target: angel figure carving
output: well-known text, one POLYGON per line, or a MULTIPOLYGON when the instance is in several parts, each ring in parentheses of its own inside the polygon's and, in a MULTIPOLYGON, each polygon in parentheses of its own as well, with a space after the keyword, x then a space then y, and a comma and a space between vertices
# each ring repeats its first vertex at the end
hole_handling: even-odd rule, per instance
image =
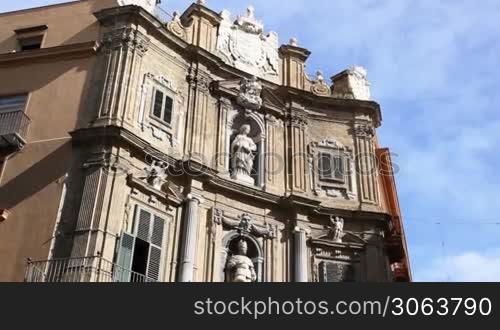
POLYGON ((342 239, 345 234, 344 231, 344 219, 336 216, 331 216, 330 219, 330 223, 331 225, 330 230, 333 237, 333 241, 336 242, 342 242, 342 239))

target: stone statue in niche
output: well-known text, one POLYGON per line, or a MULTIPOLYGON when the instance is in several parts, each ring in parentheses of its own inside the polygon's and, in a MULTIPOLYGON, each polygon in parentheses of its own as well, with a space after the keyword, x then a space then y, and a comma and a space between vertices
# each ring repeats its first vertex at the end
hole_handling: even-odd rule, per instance
POLYGON ((242 237, 237 243, 237 249, 236 253, 229 258, 226 265, 226 281, 231 282, 255 282, 257 278, 253 262, 251 260, 247 255, 248 250, 248 246, 246 241, 242 237))
POLYGON ((255 143, 248 135, 251 130, 250 125, 244 123, 239 130, 239 134, 235 138, 231 145, 232 165, 232 171, 231 178, 248 184, 255 185, 255 180, 251 176, 255 157, 254 153, 257 149, 257 145, 255 143))
POLYGON ((330 218, 330 222, 331 226, 330 228, 333 240, 333 241, 338 243, 342 242, 342 239, 345 234, 343 229, 344 227, 344 219, 336 216, 331 216, 330 218))
POLYGON ((251 76, 253 78, 249 79, 244 78, 241 82, 240 87, 240 91, 237 99, 237 103, 246 109, 257 110, 261 108, 262 104, 261 91, 262 93, 262 87, 255 76, 251 76))
POLYGON ((145 178, 148 184, 154 188, 159 190, 163 184, 167 176, 167 172, 168 166, 166 163, 159 161, 154 160, 150 166, 144 169, 146 176, 145 178))

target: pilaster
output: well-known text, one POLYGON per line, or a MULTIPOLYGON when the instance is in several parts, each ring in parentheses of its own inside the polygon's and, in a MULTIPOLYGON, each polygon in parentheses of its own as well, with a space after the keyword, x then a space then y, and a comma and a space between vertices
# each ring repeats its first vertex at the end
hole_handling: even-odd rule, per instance
POLYGON ((135 28, 131 27, 118 27, 106 32, 103 37, 102 44, 102 54, 100 59, 104 77, 98 108, 98 117, 95 125, 110 125, 108 124, 120 125, 124 124, 133 125, 133 118, 135 114, 135 106, 137 94, 135 91, 140 80, 140 70, 143 58, 148 49, 150 41, 147 36, 135 28))
POLYGON ((356 148, 356 169, 358 178, 360 193, 359 192, 361 203, 368 203, 377 204, 379 200, 378 191, 377 169, 374 140, 373 142, 375 131, 371 123, 356 123, 354 129, 354 133, 356 148))

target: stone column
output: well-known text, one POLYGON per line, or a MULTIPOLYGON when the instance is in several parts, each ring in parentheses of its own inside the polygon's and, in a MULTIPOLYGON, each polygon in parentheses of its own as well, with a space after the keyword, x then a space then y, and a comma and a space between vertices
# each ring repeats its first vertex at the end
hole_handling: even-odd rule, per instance
POLYGON ((181 262, 179 276, 179 282, 192 282, 193 280, 194 264, 196 249, 199 204, 201 203, 201 198, 189 194, 186 199, 185 206, 186 208, 183 221, 184 222, 183 229, 183 237, 181 255, 181 262))
POLYGON ((307 265, 307 259, 306 230, 298 226, 296 226, 294 230, 294 282, 308 282, 307 265))

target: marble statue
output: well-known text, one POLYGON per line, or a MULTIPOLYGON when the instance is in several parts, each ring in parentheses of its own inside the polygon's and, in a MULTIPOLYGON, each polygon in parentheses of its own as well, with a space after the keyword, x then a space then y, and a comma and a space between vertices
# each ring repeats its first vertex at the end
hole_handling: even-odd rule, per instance
POLYGON ((333 237, 333 241, 338 243, 342 242, 342 239, 344 235, 345 235, 343 230, 344 226, 344 219, 339 217, 333 216, 331 216, 330 221, 331 225, 330 229, 333 237))
POLYGON ((244 239, 240 239, 237 244, 237 254, 231 256, 227 262, 226 267, 226 275, 227 273, 226 281, 231 282, 256 282, 256 274, 254 266, 251 260, 247 255, 248 248, 247 243, 244 239))
POLYGON ((240 127, 239 134, 235 138, 231 145, 232 163, 232 173, 231 178, 253 185, 255 181, 251 176, 255 157, 253 153, 257 150, 257 147, 253 140, 248 135, 251 129, 249 124, 245 124, 240 127))

